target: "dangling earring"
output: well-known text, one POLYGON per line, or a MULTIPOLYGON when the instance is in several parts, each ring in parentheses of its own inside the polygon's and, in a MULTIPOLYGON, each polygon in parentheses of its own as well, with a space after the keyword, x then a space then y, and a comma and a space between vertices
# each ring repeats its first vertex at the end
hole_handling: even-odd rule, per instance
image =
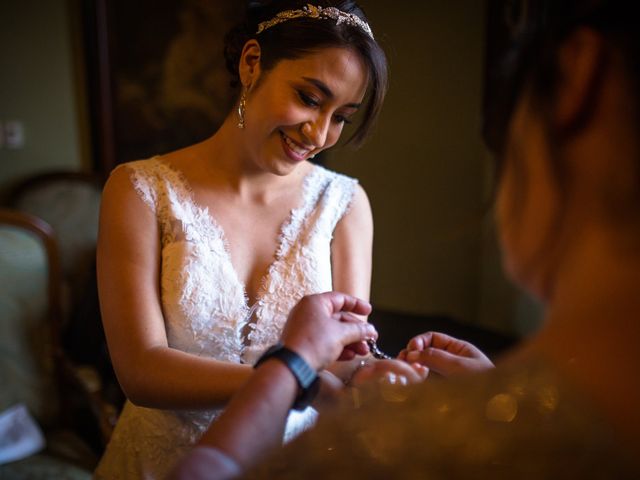
POLYGON ((245 128, 245 123, 246 101, 246 89, 243 89, 240 100, 237 112, 238 114, 238 121, 237 126, 240 130, 245 128))

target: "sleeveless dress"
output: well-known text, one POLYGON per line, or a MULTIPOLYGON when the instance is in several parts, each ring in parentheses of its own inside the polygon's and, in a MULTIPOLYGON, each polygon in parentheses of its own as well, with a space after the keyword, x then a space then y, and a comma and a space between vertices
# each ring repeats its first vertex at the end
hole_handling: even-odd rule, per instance
MULTIPOLYGON (((282 225, 275 258, 263 280, 255 304, 250 307, 244 286, 234 270, 223 230, 205 208, 196 204, 190 187, 181 173, 157 157, 131 162, 119 167, 129 169, 133 186, 140 197, 156 215, 161 235, 161 300, 169 346, 192 354, 235 363, 253 364, 266 349, 277 341, 291 309, 303 295, 332 290, 332 280, 330 252, 332 236, 336 225, 348 209, 355 191, 356 180, 315 165, 303 179, 302 202, 282 225), (245 341, 242 333, 250 330, 245 341)), ((221 410, 201 411, 173 411, 139 407, 127 401, 105 453, 95 473, 97 479, 157 479, 166 477, 176 460, 187 452, 221 410)), ((317 414, 311 407, 302 412, 292 412, 287 423, 285 442, 312 425, 317 414)))

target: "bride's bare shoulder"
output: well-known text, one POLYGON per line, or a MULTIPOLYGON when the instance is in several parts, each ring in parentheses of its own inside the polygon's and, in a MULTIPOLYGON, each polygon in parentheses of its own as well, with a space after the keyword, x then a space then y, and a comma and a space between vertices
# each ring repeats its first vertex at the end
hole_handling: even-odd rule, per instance
POLYGON ((182 171, 187 170, 193 167, 203 155, 203 153, 206 147, 206 141, 205 141, 163 154, 158 156, 161 160, 169 165, 182 171))

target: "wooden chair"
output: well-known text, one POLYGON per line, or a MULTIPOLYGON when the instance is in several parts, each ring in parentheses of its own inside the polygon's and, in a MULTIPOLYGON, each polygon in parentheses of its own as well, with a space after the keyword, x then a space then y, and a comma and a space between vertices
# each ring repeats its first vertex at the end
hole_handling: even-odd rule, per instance
POLYGON ((61 312, 58 333, 62 346, 66 347, 67 359, 71 358, 82 367, 78 371, 88 386, 110 406, 110 413, 106 418, 104 413, 97 417, 101 419, 99 444, 106 445, 124 398, 110 363, 103 334, 97 298, 97 286, 95 280, 95 250, 97 241, 99 209, 103 182, 99 176, 94 173, 58 170, 37 174, 25 179, 14 187, 8 194, 8 203, 13 208, 36 216, 46 221, 53 229, 58 242, 61 278, 60 284, 61 312))
MULTIPOLYGON (((4 331, 17 333, 13 338, 4 337, 3 342, 20 342, 35 334, 32 342, 24 341, 24 345, 17 345, 15 350, 17 354, 26 355, 25 361, 37 366, 45 376, 51 373, 51 384, 56 391, 62 374, 59 359, 61 355, 55 341, 61 326, 61 307, 60 298, 61 272, 57 245, 52 227, 38 217, 7 209, 0 209, 0 260, 2 267, 2 304, 5 308, 1 315, 4 331), (6 325, 12 316, 16 325, 6 325), (34 343, 39 343, 37 352, 31 349, 34 343), (24 351, 18 351, 22 347, 24 351)), ((30 405, 37 413, 42 409, 36 405, 30 405)), ((45 400, 46 396, 33 399, 40 402, 45 400)), ((3 351, 13 350, 8 346, 4 345, 3 351)), ((38 415, 46 421, 47 414, 38 415)), ((54 398, 60 398, 58 391, 54 398)))
POLYGON ((63 291, 64 298, 63 309, 68 310, 81 292, 94 259, 98 228, 98 221, 102 182, 98 176, 87 172, 67 171, 58 170, 38 174, 28 177, 14 187, 9 193, 7 197, 9 207, 37 216, 47 222, 53 229, 57 236, 60 254, 61 268, 65 286, 69 291, 63 291))
MULTIPOLYGON (((0 356, 3 389, 0 394, 0 408, 4 409, 17 403, 24 403, 43 429, 47 438, 48 450, 55 450, 58 443, 50 439, 51 432, 59 432, 62 425, 66 423, 62 388, 66 367, 56 340, 61 318, 60 293, 61 276, 58 251, 53 230, 50 225, 36 217, 0 208, 0 318, 2 330, 0 356)), ((62 460, 57 455, 41 454, 0 467, 1 476, 11 478, 28 475, 32 472, 60 471, 70 478, 83 478, 83 470, 74 465, 90 462, 86 447, 83 452, 62 460)), ((76 452, 81 442, 75 442, 76 446, 65 450, 76 452)))
POLYGON ((48 439, 47 454, 0 467, 0 478, 17 478, 25 471, 32 471, 35 465, 39 468, 63 469, 67 478, 87 478, 78 466, 83 466, 86 473, 93 467, 99 454, 77 435, 77 419, 78 405, 84 405, 94 418, 103 443, 110 437, 117 413, 101 399, 99 391, 84 372, 71 362, 62 347, 60 334, 63 320, 61 301, 62 272, 57 241, 53 228, 40 218, 16 210, 0 208, 0 332, 0 369, 2 377, 2 389, 0 393, 0 410, 23 402, 43 428, 48 439))

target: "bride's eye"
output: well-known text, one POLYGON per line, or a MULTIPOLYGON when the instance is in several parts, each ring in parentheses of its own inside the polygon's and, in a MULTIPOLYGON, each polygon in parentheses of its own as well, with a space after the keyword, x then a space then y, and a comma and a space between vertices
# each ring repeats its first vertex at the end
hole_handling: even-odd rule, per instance
POLYGON ((316 99, 302 91, 298 90, 300 91, 297 92, 300 99, 305 105, 312 107, 316 107, 320 104, 319 103, 316 99))
POLYGON ((334 121, 335 123, 344 124, 351 124, 352 122, 349 118, 343 115, 337 114, 335 115, 334 116, 334 121))

